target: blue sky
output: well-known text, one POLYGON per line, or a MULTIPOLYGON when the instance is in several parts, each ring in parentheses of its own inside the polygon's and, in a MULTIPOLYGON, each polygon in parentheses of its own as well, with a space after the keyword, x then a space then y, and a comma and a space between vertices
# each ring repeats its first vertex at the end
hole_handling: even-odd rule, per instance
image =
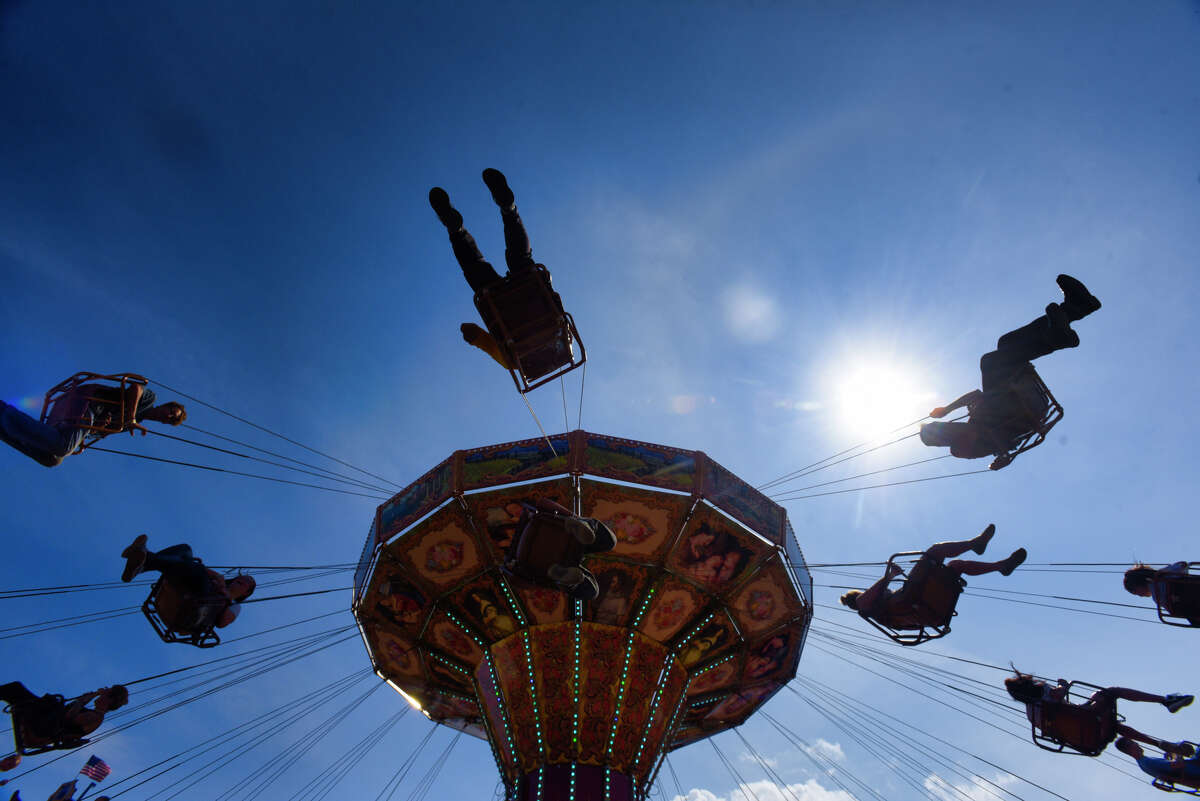
MULTIPOLYGON (((769 480, 903 423, 977 385, 977 356, 1058 297, 1055 274, 1082 277, 1106 305, 1077 327, 1084 344, 1038 364, 1067 413, 1048 443, 1003 472, 788 502, 789 515, 810 562, 872 561, 997 524, 996 553, 1024 544, 1035 563, 1193 560, 1197 365, 1193 320, 1200 279, 1200 5, 1193 3, 662 3, 550 4, 123 3, 105 8, 11 0, 0 8, 0 322, 6 401, 20 403, 76 370, 138 371, 404 485, 456 449, 534 436, 536 427, 505 374, 459 339, 458 323, 475 318, 470 295, 425 196, 431 185, 446 187, 487 256, 502 261, 500 222, 478 172, 491 165, 508 174, 538 258, 547 265, 588 346, 583 428, 704 451, 754 484, 769 480)), ((6 588, 111 581, 120 549, 139 531, 156 547, 187 540, 213 564, 321 564, 356 560, 375 501, 94 453, 49 471, 6 449, 1 456, 6 588)), ((1154 691, 1194 691, 1195 640, 1188 631, 967 596, 943 651, 994 664, 1154 691)), ((1047 755, 820 652, 812 639, 799 671, 914 722, 1072 798, 1126 799, 1151 792, 1098 762, 1047 755)), ((4 640, 5 677, 66 693, 192 664, 208 654, 158 644, 139 617, 4 640)), ((367 663, 357 641, 131 729, 96 748, 122 776, 367 663)), ((811 741, 836 744, 846 770, 874 783, 889 800, 923 797, 795 697, 781 694, 767 709, 811 741)), ((806 801, 842 800, 796 749, 757 720, 744 733, 806 801)), ((376 795, 429 725, 407 717, 338 791, 354 798, 376 795)), ((976 585, 1126 602, 1114 575, 1029 572, 976 585)), ((137 604, 143 589, 123 589, 4 604, 11 625, 137 604)), ((671 757, 689 801, 740 797, 704 743, 671 757)), ((460 742, 434 792, 486 797, 496 773, 483 743, 460 742)), ((307 769, 321 769, 402 704, 384 689, 319 746, 307 769)), ((246 634, 347 606, 339 594, 250 607, 236 626, 246 634)), ((1165 736, 1198 738, 1198 714, 1127 705, 1131 724, 1165 736)), ((831 471, 827 480, 931 456, 911 440, 831 471)), ((283 446, 196 407, 188 422, 273 449, 283 446)), ((49 792, 73 770, 69 759, 14 783, 30 799, 49 792)), ((189 796, 214 797, 273 753, 267 745, 189 796)), ((530 398, 547 429, 562 430, 562 393, 550 386, 530 398)), ((116 447, 216 464, 198 451, 140 439, 116 447)), ((852 616, 819 605, 814 630, 867 629, 852 616)), ((898 479, 983 467, 948 460, 891 474, 898 479)), ((298 771, 265 797, 285 798, 312 774, 298 771)), ((577 372, 565 384, 572 428, 581 389, 577 372)), ((717 743, 736 758, 746 750, 730 736, 717 743)), ((756 765, 738 763, 749 782, 765 779, 756 765)), ((840 590, 818 587, 818 604, 832 604, 840 590)), ((428 758, 450 739, 435 732, 428 758)), ((854 581, 818 573, 818 585, 854 581)))

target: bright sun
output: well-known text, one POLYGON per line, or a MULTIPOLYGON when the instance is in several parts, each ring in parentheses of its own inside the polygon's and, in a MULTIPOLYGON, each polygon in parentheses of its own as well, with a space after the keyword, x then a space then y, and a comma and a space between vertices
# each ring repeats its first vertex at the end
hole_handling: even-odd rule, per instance
POLYGON ((839 370, 831 376, 833 400, 840 425, 868 436, 874 435, 902 426, 923 416, 937 403, 937 398, 911 366, 880 362, 856 361, 839 370))

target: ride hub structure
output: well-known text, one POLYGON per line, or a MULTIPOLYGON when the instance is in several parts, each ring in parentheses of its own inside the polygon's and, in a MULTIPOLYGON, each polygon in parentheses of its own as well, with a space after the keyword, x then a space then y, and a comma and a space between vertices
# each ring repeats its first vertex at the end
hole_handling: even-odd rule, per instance
POLYGON ((375 671, 431 720, 488 740, 511 801, 587 801, 644 799, 666 753, 742 723, 795 675, 812 613, 812 581, 784 510, 704 454, 576 430, 566 434, 456 452, 378 508, 355 577, 354 612, 375 671), (587 603, 513 577, 502 569, 524 506, 544 497, 609 525, 618 539, 614 550, 586 557, 584 564, 597 578, 601 594, 587 603))

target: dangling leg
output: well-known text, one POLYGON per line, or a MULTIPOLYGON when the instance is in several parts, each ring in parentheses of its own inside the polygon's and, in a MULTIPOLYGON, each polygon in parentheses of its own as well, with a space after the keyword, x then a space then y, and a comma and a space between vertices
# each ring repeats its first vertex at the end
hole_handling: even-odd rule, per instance
POLYGON ((1191 757, 1195 752, 1192 746, 1181 743, 1173 743, 1142 733, 1123 723, 1117 723, 1116 732, 1122 737, 1115 743, 1119 750, 1132 756, 1132 749, 1142 750, 1132 740, 1139 741, 1160 749, 1167 753, 1174 753, 1184 757, 1191 757), (1125 748, 1120 747, 1123 739, 1127 744, 1125 748))
POLYGON ((953 560, 947 563, 947 567, 956 571, 961 575, 969 575, 973 576, 982 575, 994 572, 998 572, 1006 576, 1010 575, 1028 557, 1025 548, 1019 548, 1003 560, 995 562, 983 562, 968 560, 953 560))
POLYGON ((47 467, 55 467, 76 449, 82 439, 83 432, 73 429, 63 432, 56 427, 41 422, 0 400, 0 439, 15 449, 47 467))
POLYGON ((995 528, 994 524, 990 524, 981 534, 971 540, 965 541, 954 541, 938 543, 926 549, 925 556, 938 561, 958 556, 971 550, 977 553, 983 553, 994 534, 995 528))
POLYGON ((1102 702, 1105 698, 1114 700, 1118 699, 1136 702, 1159 703, 1166 707, 1172 714, 1191 704, 1194 699, 1192 695, 1176 694, 1159 695, 1122 687, 1108 687, 1093 694, 1091 701, 1096 702, 1102 702))
POLYGON ((461 214, 451 206, 448 195, 443 188, 437 187, 430 190, 429 197, 430 204, 447 230, 454 253, 468 283, 475 293, 499 281, 500 277, 491 264, 484 259, 474 239, 464 228, 461 214))
POLYGON ((151 570, 160 572, 165 579, 192 593, 203 594, 208 586, 208 573, 202 562, 195 558, 189 545, 185 544, 175 545, 157 552, 145 550, 145 539, 140 535, 124 553, 128 554, 127 559, 135 559, 139 547, 145 551, 141 568, 132 575, 151 570))
POLYGON ((482 177, 491 192, 494 201, 500 209, 503 223, 506 249, 505 255, 509 273, 518 274, 531 270, 534 265, 528 236, 516 207, 514 194, 507 184, 505 176, 498 170, 488 168, 483 171, 482 177))
POLYGON ((0 700, 10 705, 14 705, 35 700, 39 697, 30 691, 20 682, 11 682, 0 686, 0 700))

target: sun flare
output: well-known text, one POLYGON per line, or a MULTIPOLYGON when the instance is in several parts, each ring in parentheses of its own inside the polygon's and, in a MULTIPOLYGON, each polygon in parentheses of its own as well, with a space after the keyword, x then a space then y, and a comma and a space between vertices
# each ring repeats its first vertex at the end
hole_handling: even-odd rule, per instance
POLYGON ((918 373, 909 366, 888 362, 854 362, 832 376, 833 400, 840 426, 871 436, 902 426, 923 416, 936 404, 936 397, 918 373))

